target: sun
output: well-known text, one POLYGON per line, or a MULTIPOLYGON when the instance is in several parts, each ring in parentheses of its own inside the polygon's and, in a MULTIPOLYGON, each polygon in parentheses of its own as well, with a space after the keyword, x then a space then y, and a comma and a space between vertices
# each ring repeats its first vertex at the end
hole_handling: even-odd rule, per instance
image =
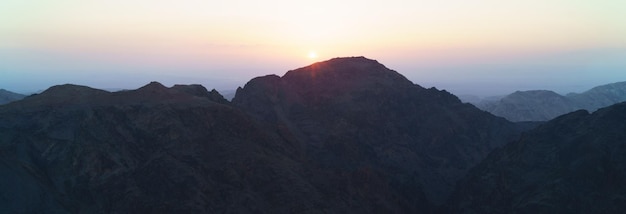
POLYGON ((310 51, 308 54, 308 58, 310 59, 314 59, 317 58, 318 55, 317 54, 315 51, 310 51))

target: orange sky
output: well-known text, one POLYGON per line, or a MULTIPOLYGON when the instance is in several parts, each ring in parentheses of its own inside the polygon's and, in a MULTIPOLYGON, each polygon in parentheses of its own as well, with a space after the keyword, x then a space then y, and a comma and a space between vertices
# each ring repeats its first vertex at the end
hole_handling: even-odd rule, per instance
POLYGON ((495 87, 509 82, 518 83, 517 87, 551 87, 548 79, 555 79, 561 90, 578 90, 591 85, 626 80, 625 72, 617 72, 626 68, 626 19, 623 13, 626 9, 625 1, 595 0, 459 1, 363 1, 262 1, 138 0, 134 1, 108 0, 81 1, 77 0, 4 0, 0 4, 0 75, 6 77, 0 81, 0 87, 21 91, 42 89, 51 85, 69 82, 97 87, 121 88, 136 87, 154 79, 165 83, 200 83, 210 88, 233 88, 256 76, 272 73, 281 75, 288 70, 304 66, 314 62, 306 56, 313 50, 318 54, 317 61, 334 57, 362 55, 374 59, 405 75, 418 84, 448 88, 457 93, 487 93, 503 93, 513 89, 495 87), (472 83, 485 87, 478 92, 472 83), (519 83, 520 78, 528 83, 519 83), (493 83, 491 88, 483 86, 493 83))

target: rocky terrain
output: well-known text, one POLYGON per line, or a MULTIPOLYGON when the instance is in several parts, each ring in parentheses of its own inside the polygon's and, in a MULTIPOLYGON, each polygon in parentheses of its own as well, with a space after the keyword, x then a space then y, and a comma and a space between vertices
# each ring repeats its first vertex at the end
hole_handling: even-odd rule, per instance
POLYGON ((306 173, 298 164, 298 160, 278 136, 264 132, 247 115, 227 105, 219 104, 224 101, 200 86, 177 86, 167 88, 157 83, 152 83, 137 90, 113 93, 74 85, 55 86, 40 94, 0 107, 0 198, 0 213, 212 213, 217 212, 260 213, 272 211, 289 212, 305 212, 319 202, 304 177, 306 173))
POLYGON ((591 114, 584 110, 576 111, 559 117, 523 135, 520 140, 495 151, 484 161, 470 172, 467 178, 463 180, 446 208, 446 213, 622 213, 626 206, 626 103, 620 103, 597 111, 591 114))
POLYGON ((25 97, 25 95, 20 94, 9 91, 2 89, 0 89, 0 105, 15 101, 19 100, 25 97))
POLYGON ((495 115, 503 117, 511 121, 546 121, 567 113, 577 110, 584 109, 590 111, 594 111, 600 108, 626 101, 626 82, 619 82, 595 87, 582 93, 571 93, 565 96, 556 93, 552 91, 544 90, 518 91, 496 100, 485 100, 477 102, 475 98, 467 100, 473 100, 476 106, 495 115))
POLYGON ((447 198, 460 178, 492 150, 515 138, 525 126, 512 123, 479 110, 444 91, 422 88, 374 60, 359 57, 335 59, 288 72, 283 77, 271 76, 255 78, 237 92, 232 104, 215 91, 209 91, 198 85, 177 85, 169 88, 154 82, 136 90, 109 92, 76 85, 54 86, 40 94, 0 107, 1 198, 0 212, 17 213, 45 212, 50 213, 121 213, 224 212, 285 213, 330 212, 381 213, 431 212, 447 198))
MULTIPOLYGON (((314 167, 326 170, 318 179, 324 179, 336 171, 357 171, 366 168, 373 173, 386 176, 392 190, 403 192, 406 196, 424 194, 430 205, 442 203, 454 187, 455 182, 472 166, 486 156, 488 152, 512 139, 519 131, 517 125, 495 117, 460 101, 450 93, 432 88, 426 89, 412 83, 403 76, 375 61, 361 57, 336 59, 287 72, 283 77, 271 75, 254 79, 238 92, 233 101, 234 105, 248 112, 259 120, 267 122, 276 132, 290 133, 290 140, 297 144, 314 167)), ((341 189, 335 189, 328 195, 342 195, 341 189)))
POLYGON ((362 57, 334 58, 290 71, 282 76, 270 75, 253 79, 237 91, 231 103, 215 90, 210 91, 199 85, 176 85, 169 88, 154 82, 135 90, 112 92, 75 85, 54 86, 43 92, 0 107, 0 213, 438 213, 497 213, 517 210, 566 212, 584 205, 591 209, 595 200, 608 199, 601 204, 607 212, 622 209, 623 151, 624 105, 603 109, 591 115, 580 111, 556 119, 533 129, 540 123, 513 123, 464 103, 447 91, 415 85, 398 73, 373 60, 362 57), (573 195, 578 191, 592 196, 573 195), (583 179, 592 179, 588 186, 583 179))

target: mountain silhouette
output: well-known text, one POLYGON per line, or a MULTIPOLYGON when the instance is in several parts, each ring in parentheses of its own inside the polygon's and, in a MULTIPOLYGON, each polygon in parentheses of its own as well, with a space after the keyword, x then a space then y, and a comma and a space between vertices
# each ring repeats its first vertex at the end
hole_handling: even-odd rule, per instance
POLYGON ((398 73, 373 60, 362 57, 337 58, 289 71, 283 76, 271 75, 255 78, 239 89, 231 103, 215 90, 210 91, 199 85, 177 85, 169 87, 153 82, 135 90, 112 92, 69 84, 57 86, 15 102, 0 106, 0 202, 0 212, 15 213, 325 213, 431 213, 444 206, 462 179, 491 152, 518 139, 521 133, 534 127, 538 123, 513 123, 464 103, 447 91, 415 85, 398 73))
POLYGON ((39 94, 0 107, 0 178, 1 199, 0 210, 4 213, 197 213, 227 212, 260 213, 273 211, 282 212, 303 212, 315 206, 315 193, 305 181, 303 170, 277 135, 264 132, 244 113, 213 99, 214 95, 200 86, 175 86, 169 89, 154 81, 140 89, 113 93, 81 86, 71 85, 55 86, 39 94))
POLYGON ((19 100, 25 97, 25 95, 20 94, 9 91, 2 89, 0 89, 0 105, 15 101, 19 100))
POLYGON ((556 118, 523 135, 521 139, 493 152, 489 157, 472 170, 467 177, 460 182, 457 190, 448 204, 446 212, 452 213, 621 213, 626 207, 626 158, 626 131, 626 103, 620 103, 599 110, 591 114, 584 110, 576 111, 556 118))
MULTIPOLYGON (((481 160, 492 150, 513 139, 520 130, 519 126, 488 114, 469 104, 463 104, 453 94, 433 88, 426 89, 414 84, 398 73, 373 60, 362 57, 334 59, 287 72, 283 77, 272 75, 253 79, 237 92, 233 104, 249 113, 259 120, 268 123, 274 132, 284 133, 314 167, 324 170, 323 174, 314 175, 323 183, 331 182, 332 174, 337 172, 354 173, 365 169, 386 179, 384 188, 389 188, 393 192, 401 192, 406 198, 412 195, 414 204, 420 205, 419 209, 425 209, 426 204, 438 204, 443 202, 454 187, 456 181, 464 175, 468 169, 481 160), (426 201, 421 201, 418 195, 424 195, 426 201)), ((329 197, 344 194, 340 186, 326 193, 329 197)), ((348 179, 347 183, 355 182, 348 179)))
POLYGON ((617 103, 626 101, 626 82, 618 82, 609 84, 598 86, 591 89, 582 93, 572 93, 565 95, 570 99, 577 103, 577 105, 589 111, 594 111, 601 108, 617 103))
POLYGON ((531 91, 517 91, 498 100, 489 102, 489 101, 477 104, 478 107, 491 113, 498 116, 501 116, 511 121, 546 121, 554 118, 560 115, 568 113, 579 109, 575 102, 566 97, 549 90, 533 90, 531 91))
POLYGON ((571 93, 565 96, 556 93, 552 91, 544 90, 518 91, 496 100, 487 100, 475 102, 476 106, 495 115, 503 117, 511 121, 546 121, 567 113, 582 109, 590 111, 594 111, 600 108, 626 101, 626 81, 609 84, 595 87, 582 93, 571 93))

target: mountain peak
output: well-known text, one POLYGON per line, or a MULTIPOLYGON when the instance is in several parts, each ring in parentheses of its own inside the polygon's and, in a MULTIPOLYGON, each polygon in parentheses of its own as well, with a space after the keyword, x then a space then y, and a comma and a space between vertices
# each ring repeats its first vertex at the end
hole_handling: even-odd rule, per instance
POLYGON ((97 95, 106 94, 110 93, 106 91, 85 86, 70 84, 59 85, 53 86, 44 91, 36 97, 44 97, 47 99, 60 101, 63 100, 70 100, 88 98, 97 95))
POLYGON ((394 87, 398 87, 413 86, 414 84, 402 75, 386 67, 377 61, 363 57, 345 57, 341 58, 334 58, 326 61, 318 62, 308 66, 289 71, 280 79, 284 82, 296 88, 319 90, 332 90, 347 91, 381 87, 389 88, 394 87))
MULTIPOLYGON (((441 204, 451 192, 458 178, 492 149, 506 143, 518 128, 501 118, 497 118, 477 109, 471 105, 464 105, 451 93, 434 88, 426 89, 414 84, 403 76, 376 61, 363 57, 347 57, 331 59, 287 72, 282 78, 274 75, 255 78, 238 91, 231 103, 255 118, 273 127, 308 157, 313 157, 314 163, 324 167, 352 167, 380 161, 387 167, 409 171, 416 174, 394 174, 394 179, 405 181, 418 178, 421 187, 409 190, 411 195, 436 204, 441 204), (498 128, 498 133, 481 131, 485 127, 498 128), (445 170, 436 168, 444 165, 445 170)), ((405 183, 402 188, 408 187, 413 184, 405 183)), ((386 174, 392 171, 380 172, 386 174)))
POLYGON ((354 56, 350 57, 340 57, 332 58, 332 59, 320 62, 315 63, 355 63, 372 64, 383 65, 376 60, 367 58, 363 56, 354 56))
POLYGON ((163 91, 169 89, 160 83, 156 81, 153 81, 148 84, 136 90, 141 91, 163 91))
POLYGON ((300 73, 307 72, 323 73, 328 72, 339 72, 343 73, 352 72, 366 73, 373 72, 378 72, 391 71, 382 64, 375 60, 369 59, 361 56, 359 57, 341 57, 335 58, 325 61, 318 62, 311 65, 288 72, 285 76, 287 76, 294 72, 300 73))
POLYGON ((82 95, 101 92, 105 92, 105 91, 88 87, 87 86, 83 86, 71 84, 64 84, 62 85, 56 85, 49 88, 43 92, 41 93, 43 94, 56 95, 82 95))
POLYGON ((25 101, 31 105, 35 106, 60 105, 78 104, 79 103, 84 104, 89 103, 92 98, 97 96, 109 94, 110 92, 98 89, 90 88, 90 87, 71 84, 65 84, 53 86, 42 92, 42 93, 29 96, 22 100, 25 101))
POLYGON ((170 89, 181 92, 200 97, 207 97, 209 96, 209 92, 204 86, 197 84, 185 85, 177 84, 170 88, 170 89))

